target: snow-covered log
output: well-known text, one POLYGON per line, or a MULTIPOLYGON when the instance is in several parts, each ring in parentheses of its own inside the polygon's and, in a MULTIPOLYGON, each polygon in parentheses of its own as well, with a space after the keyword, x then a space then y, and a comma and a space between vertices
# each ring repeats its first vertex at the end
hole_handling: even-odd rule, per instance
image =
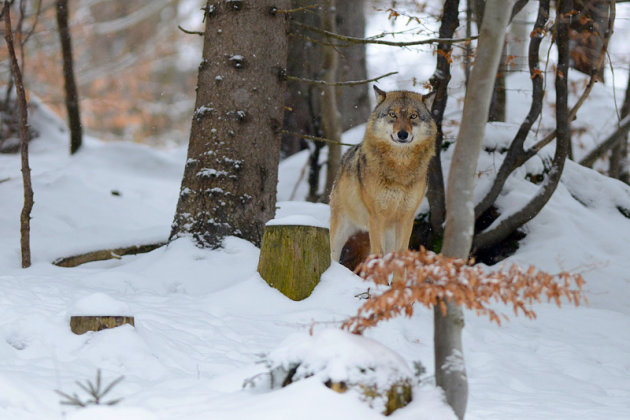
POLYGON ((130 324, 131 326, 135 326, 133 316, 72 316, 70 320, 70 324, 72 332, 79 335, 91 331, 99 331, 105 329, 114 328, 126 324, 130 324))

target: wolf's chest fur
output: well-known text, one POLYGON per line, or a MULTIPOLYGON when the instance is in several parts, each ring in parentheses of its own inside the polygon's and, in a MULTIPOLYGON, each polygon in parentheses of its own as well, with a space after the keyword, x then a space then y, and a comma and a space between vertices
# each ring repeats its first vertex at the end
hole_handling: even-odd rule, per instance
POLYGON ((431 142, 421 143, 411 146, 395 147, 382 143, 372 144, 369 138, 362 144, 360 153, 364 153, 367 164, 362 169, 365 176, 360 177, 366 180, 359 187, 367 194, 372 196, 380 210, 387 211, 400 210, 404 211, 415 210, 418 205, 418 200, 423 195, 425 187, 425 175, 433 146, 431 142))

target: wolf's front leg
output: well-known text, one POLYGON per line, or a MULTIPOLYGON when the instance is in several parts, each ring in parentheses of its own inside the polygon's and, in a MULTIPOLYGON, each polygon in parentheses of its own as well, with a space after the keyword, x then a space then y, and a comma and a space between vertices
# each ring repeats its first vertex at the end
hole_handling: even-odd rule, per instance
POLYGON ((409 213, 405 214, 397 221, 395 229, 395 250, 398 252, 403 252, 409 250, 409 243, 413 227, 414 221, 414 213, 409 213))
POLYGON ((370 253, 374 255, 383 255, 391 250, 386 250, 386 226, 385 219, 376 215, 370 215, 369 222, 370 253))
POLYGON ((341 253, 345 244, 349 237, 357 231, 356 227, 348 217, 337 212, 333 212, 331 215, 330 224, 330 238, 331 260, 334 262, 340 262, 341 253))

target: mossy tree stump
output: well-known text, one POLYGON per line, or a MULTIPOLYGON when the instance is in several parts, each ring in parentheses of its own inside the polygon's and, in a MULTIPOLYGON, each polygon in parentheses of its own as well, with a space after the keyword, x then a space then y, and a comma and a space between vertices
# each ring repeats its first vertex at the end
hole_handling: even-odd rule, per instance
POLYGON ((330 250, 328 229, 314 226, 298 225, 267 225, 263 237, 258 267, 258 272, 267 283, 291 299, 297 301, 307 298, 319 282, 321 275, 330 265, 330 250))
POLYGON ((70 320, 70 324, 72 332, 79 335, 83 334, 89 331, 100 331, 100 330, 112 328, 127 324, 134 326, 134 317, 130 316, 72 316, 70 320))

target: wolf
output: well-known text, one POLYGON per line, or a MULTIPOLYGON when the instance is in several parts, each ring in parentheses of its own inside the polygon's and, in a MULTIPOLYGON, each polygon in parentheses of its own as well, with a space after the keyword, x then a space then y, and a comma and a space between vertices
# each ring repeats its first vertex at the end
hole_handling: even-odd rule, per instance
POLYGON ((434 156, 437 128, 430 111, 434 97, 433 93, 425 95, 410 91, 394 91, 386 92, 374 86, 377 104, 368 120, 364 137, 361 143, 352 147, 343 155, 340 170, 330 195, 330 238, 331 260, 339 262, 343 246, 350 236, 360 231, 369 231, 370 254, 383 255, 390 252, 408 249, 415 213, 425 194, 427 171, 430 159, 434 156))

